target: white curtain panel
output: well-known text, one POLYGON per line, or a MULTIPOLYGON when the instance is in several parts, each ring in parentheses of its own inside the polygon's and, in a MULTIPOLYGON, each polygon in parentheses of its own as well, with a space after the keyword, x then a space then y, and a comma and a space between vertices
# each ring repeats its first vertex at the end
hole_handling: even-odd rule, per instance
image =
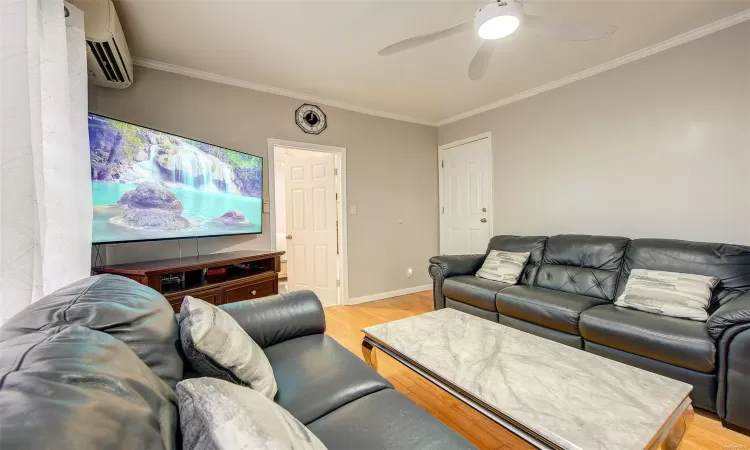
POLYGON ((89 275, 92 219, 87 121, 87 85, 85 44, 82 12, 69 5, 70 17, 66 20, 63 0, 0 0, 0 325, 34 301, 71 282, 89 275))

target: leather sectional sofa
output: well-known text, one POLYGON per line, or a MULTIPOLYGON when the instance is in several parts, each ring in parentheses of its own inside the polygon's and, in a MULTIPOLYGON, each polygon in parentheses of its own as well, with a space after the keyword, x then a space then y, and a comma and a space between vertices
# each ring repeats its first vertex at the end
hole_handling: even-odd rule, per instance
POLYGON ((750 247, 660 239, 635 239, 585 235, 531 236, 502 236, 491 238, 487 251, 530 252, 530 256, 516 286, 474 276, 484 261, 486 254, 431 257, 429 271, 434 281, 434 309, 448 307, 691 384, 695 387, 690 397, 696 407, 716 412, 726 426, 748 433, 750 424, 750 247), (613 302, 622 293, 632 269, 646 269, 716 276, 721 280, 713 292, 708 322, 700 322, 658 315, 614 306, 613 302))
MULTIPOLYGON (((172 449, 181 447, 174 387, 180 379, 197 376, 183 359, 176 321, 171 306, 159 292, 115 274, 86 278, 30 305, 0 329, 0 449, 172 449)), ((323 309, 314 292, 302 291, 222 306, 264 350, 271 364, 278 386, 276 400, 321 439, 328 449, 467 449, 475 447, 394 389, 392 385, 324 332, 326 325, 323 309)))

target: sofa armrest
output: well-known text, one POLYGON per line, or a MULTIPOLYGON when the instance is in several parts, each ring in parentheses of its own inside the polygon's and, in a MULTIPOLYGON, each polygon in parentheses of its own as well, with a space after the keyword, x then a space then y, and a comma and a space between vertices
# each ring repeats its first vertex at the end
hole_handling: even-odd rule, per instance
POLYGON ((443 283, 447 277, 462 275, 470 275, 474 274, 480 269, 485 258, 485 254, 476 254, 474 255, 451 255, 437 256, 430 258, 430 265, 428 271, 433 280, 433 288, 434 310, 445 308, 445 298, 442 293, 443 283))
POLYGON ((314 292, 306 290, 221 305, 220 308, 230 314, 253 340, 262 348, 268 347, 295 338, 310 335, 324 333, 326 328, 325 316, 322 305, 314 292))
POLYGON ((474 254, 472 255, 452 255, 436 256, 429 259, 431 266, 435 266, 439 270, 443 278, 460 275, 473 275, 480 269, 486 256, 485 254, 474 254))
POLYGON ((708 332, 713 338, 718 340, 727 329, 737 324, 750 323, 750 292, 747 292, 729 301, 720 307, 708 318, 707 323, 708 332))

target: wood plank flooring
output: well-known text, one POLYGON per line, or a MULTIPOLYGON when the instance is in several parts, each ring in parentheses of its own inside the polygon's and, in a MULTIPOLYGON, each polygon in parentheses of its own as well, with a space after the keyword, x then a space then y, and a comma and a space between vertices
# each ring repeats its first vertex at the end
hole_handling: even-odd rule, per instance
MULTIPOLYGON (((533 448, 523 441, 425 379, 381 352, 377 352, 378 371, 394 385, 396 389, 481 449, 515 450, 533 448)), ((337 306, 326 308, 327 333, 362 359, 361 344, 363 335, 360 330, 365 327, 422 313, 432 311, 432 295, 429 291, 352 306, 337 306)), ((715 415, 697 410, 695 418, 680 448, 686 450, 707 449, 711 450, 742 449, 750 450, 750 437, 723 428, 715 415)))

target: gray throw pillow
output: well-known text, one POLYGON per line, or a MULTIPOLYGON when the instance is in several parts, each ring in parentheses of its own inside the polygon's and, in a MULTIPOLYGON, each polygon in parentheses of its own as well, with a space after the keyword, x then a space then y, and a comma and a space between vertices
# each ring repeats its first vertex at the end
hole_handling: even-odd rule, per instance
POLYGON ((717 277, 652 270, 633 269, 623 292, 615 302, 616 306, 626 307, 657 314, 705 322, 708 318, 707 310, 710 305, 712 291, 720 281, 717 277))
POLYGON ((491 250, 485 259, 483 265, 476 274, 476 277, 483 278, 510 284, 516 284, 519 276, 523 270, 531 253, 519 253, 491 250))
POLYGON ((194 450, 259 450, 270 449, 313 450, 325 450, 326 448, 314 434, 282 407, 250 388, 237 385, 213 378, 200 378, 181 381, 175 386, 178 399, 180 424, 183 440, 182 448, 194 450))
POLYGON ((186 296, 181 307, 179 319, 179 330, 182 347, 186 357, 198 374, 249 386, 272 400, 277 392, 277 384, 270 364, 265 354, 257 344, 228 313, 213 305, 202 300, 186 296))

